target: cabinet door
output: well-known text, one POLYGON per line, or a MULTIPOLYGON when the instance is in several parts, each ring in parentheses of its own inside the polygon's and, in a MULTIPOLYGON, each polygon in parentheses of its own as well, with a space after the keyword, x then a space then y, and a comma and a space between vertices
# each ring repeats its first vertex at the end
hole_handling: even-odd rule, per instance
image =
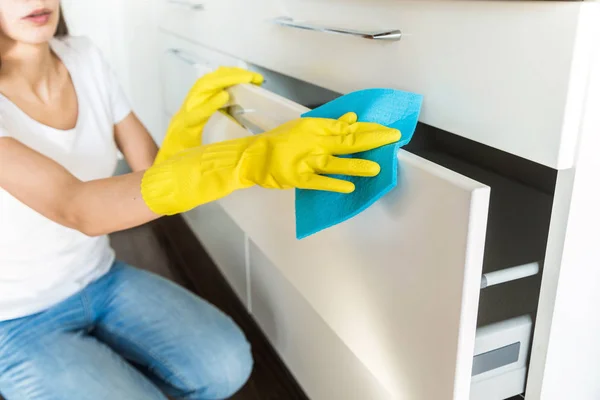
POLYGON ((258 248, 253 242, 249 243, 249 257, 251 288, 252 314, 272 344, 311 400, 325 400, 389 400, 391 395, 339 337, 289 281, 283 277, 280 271, 258 248))
POLYGON ((244 233, 232 220, 230 216, 216 203, 212 203, 194 209, 184 214, 184 218, 206 250, 244 305, 248 306, 246 250, 246 238, 244 233))

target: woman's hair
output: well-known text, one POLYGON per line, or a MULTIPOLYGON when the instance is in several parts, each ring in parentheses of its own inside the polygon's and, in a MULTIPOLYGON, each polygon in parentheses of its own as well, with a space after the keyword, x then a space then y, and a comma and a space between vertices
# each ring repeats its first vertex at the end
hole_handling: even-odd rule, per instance
POLYGON ((67 36, 69 33, 68 27, 66 23, 66 21, 64 17, 64 14, 61 6, 60 12, 60 16, 58 24, 57 29, 54 36, 56 37, 60 37, 67 36))

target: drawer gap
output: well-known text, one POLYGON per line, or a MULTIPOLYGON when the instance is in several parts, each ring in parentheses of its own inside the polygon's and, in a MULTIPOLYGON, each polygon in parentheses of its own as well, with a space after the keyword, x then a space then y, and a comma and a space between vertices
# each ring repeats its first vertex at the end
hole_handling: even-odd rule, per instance
MULTIPOLYGON (((516 265, 542 261, 542 267, 546 250, 556 179, 556 171, 530 162, 421 123, 413 140, 406 149, 424 158, 483 183, 491 187, 491 193, 483 268, 484 273, 500 270, 516 265)), ((535 317, 542 275, 539 274, 482 290, 480 298, 478 325, 485 325, 528 313, 535 317)))

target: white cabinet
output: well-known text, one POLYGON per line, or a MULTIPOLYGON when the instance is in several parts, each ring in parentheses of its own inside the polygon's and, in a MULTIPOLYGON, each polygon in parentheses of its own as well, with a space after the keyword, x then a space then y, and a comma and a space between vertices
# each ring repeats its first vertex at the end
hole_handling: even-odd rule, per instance
MULTIPOLYGON (((163 35, 147 47, 158 54, 153 64, 162 70, 159 85, 131 85, 135 90, 163 103, 156 115, 170 117, 201 70, 224 64, 266 69, 268 86, 287 99, 268 91, 247 86, 231 89, 234 103, 255 111, 250 117, 265 130, 306 112, 297 88, 312 84, 341 93, 369 87, 391 87, 422 93, 425 98, 421 122, 428 124, 412 141, 426 140, 399 154, 399 187, 357 218, 302 241, 295 240, 293 192, 249 189, 187 214, 187 220, 307 393, 314 399, 498 400, 527 388, 526 400, 562 400, 574 389, 578 400, 600 399, 597 376, 600 366, 596 305, 600 302, 596 266, 600 251, 589 228, 600 224, 596 190, 600 95, 598 53, 600 4, 592 2, 451 1, 415 1, 257 0, 162 0, 159 22, 163 35), (506 341, 532 349, 527 363, 520 352, 513 363, 471 378, 473 357, 489 345, 506 341), (543 261, 543 275, 479 292, 480 274, 533 261, 543 261), (358 38, 397 29, 403 33, 400 41, 358 38)), ((221 112, 208 123, 203 137, 207 143, 251 134, 221 112)), ((146 74, 139 81, 153 82, 146 74)))

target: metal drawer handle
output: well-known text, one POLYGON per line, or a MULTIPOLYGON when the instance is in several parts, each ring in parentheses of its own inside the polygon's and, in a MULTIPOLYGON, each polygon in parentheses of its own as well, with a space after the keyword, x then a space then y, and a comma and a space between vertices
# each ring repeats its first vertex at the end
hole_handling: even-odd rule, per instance
POLYGON ((402 36, 401 30, 371 31, 361 31, 346 29, 322 26, 294 20, 294 19, 287 17, 279 17, 272 20, 273 23, 282 26, 327 33, 347 35, 359 37, 372 40, 395 41, 399 41, 402 36))
POLYGON ((188 7, 193 10, 204 10, 204 5, 200 3, 197 3, 193 1, 185 0, 167 0, 168 3, 175 4, 188 7))
POLYGON ((194 67, 202 65, 200 61, 199 61, 192 55, 188 53, 183 50, 175 48, 171 48, 166 51, 171 54, 172 54, 180 60, 189 65, 194 67))

